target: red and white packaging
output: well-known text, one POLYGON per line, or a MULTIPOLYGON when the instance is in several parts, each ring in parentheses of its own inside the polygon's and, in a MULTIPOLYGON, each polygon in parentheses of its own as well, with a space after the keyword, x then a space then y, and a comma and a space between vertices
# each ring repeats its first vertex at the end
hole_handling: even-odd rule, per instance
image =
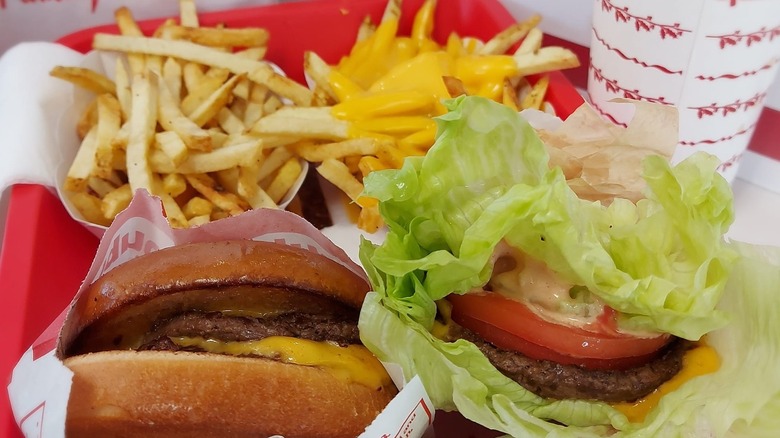
MULTIPOLYGON (((74 299, 74 303, 88 286, 105 273, 131 259, 162 248, 191 243, 237 239, 275 242, 298 247, 326 256, 365 278, 365 273, 345 252, 304 219, 294 214, 281 210, 261 209, 189 229, 172 229, 163 214, 159 199, 151 196, 145 191, 138 191, 128 208, 115 219, 102 238, 89 271, 74 299)), ((59 334, 68 310, 67 307, 50 325, 24 354, 14 369, 8 391, 16 422, 26 437, 52 438, 64 436, 66 411, 73 374, 56 355, 59 334)), ((366 437, 421 437, 433 422, 434 409, 419 379, 404 382, 392 364, 386 364, 393 379, 402 390, 361 436, 366 437)))
POLYGON ((592 102, 606 118, 622 124, 631 119, 630 106, 615 104, 609 101, 618 97, 677 106, 680 115, 679 142, 673 161, 677 162, 702 149, 721 159, 720 172, 731 182, 736 175, 739 162, 746 150, 763 108, 767 94, 780 68, 780 2, 773 0, 694 0, 682 2, 671 0, 640 2, 625 0, 595 0, 592 21, 591 64, 588 81, 588 93, 592 102))

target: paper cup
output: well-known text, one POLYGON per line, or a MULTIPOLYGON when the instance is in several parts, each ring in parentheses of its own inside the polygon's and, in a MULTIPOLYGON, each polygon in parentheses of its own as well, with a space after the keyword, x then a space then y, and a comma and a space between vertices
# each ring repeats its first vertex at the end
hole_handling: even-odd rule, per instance
POLYGON ((733 181, 741 156, 746 150, 764 104, 764 99, 780 66, 780 0, 710 0, 634 2, 623 0, 596 0, 594 4, 588 92, 591 102, 604 117, 623 125, 631 118, 629 106, 612 104, 611 100, 617 97, 676 106, 680 117, 678 146, 672 161, 677 162, 697 151, 707 151, 722 160, 718 170, 728 181, 733 181))

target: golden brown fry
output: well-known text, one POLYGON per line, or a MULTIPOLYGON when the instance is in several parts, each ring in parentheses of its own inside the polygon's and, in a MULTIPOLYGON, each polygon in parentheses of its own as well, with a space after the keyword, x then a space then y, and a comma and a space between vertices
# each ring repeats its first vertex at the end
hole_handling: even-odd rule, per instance
MULTIPOLYGON (((126 7, 120 7, 115 12, 115 20, 121 34, 124 35, 136 37, 142 37, 143 34, 133 16, 130 10, 126 7)), ((145 62, 143 54, 133 53, 128 53, 128 60, 130 67, 131 75, 143 73, 145 69, 145 62)))
POLYGON ((146 74, 136 74, 133 78, 132 86, 133 98, 131 110, 129 139, 126 150, 128 181, 133 192, 143 187, 153 194, 153 176, 148 161, 147 155, 152 143, 157 121, 157 96, 158 92, 157 81, 151 80, 146 74))
POLYGON ((192 89, 188 84, 187 95, 181 100, 181 111, 188 116, 213 94, 222 87, 224 83, 228 80, 230 73, 223 69, 212 69, 200 77, 199 81, 192 89))
POLYGON ((264 59, 267 52, 267 46, 263 46, 261 47, 250 47, 233 53, 237 56, 244 58, 258 61, 264 59))
POLYGON ((384 221, 379 213, 378 206, 372 204, 372 206, 361 208, 357 224, 359 228, 370 233, 375 233, 378 229, 384 225, 384 221))
POLYGON ((132 198, 133 194, 129 184, 124 184, 108 193, 101 199, 101 211, 106 218, 112 219, 129 205, 132 198))
POLYGON ((369 38, 376 30, 376 26, 371 19, 370 15, 366 15, 361 23, 361 25, 359 26, 355 42, 357 43, 365 40, 369 38))
POLYGON ((232 90, 243 77, 243 75, 235 75, 227 81, 196 108, 192 112, 187 115, 195 124, 202 127, 209 121, 215 117, 229 102, 232 97, 232 90))
POLYGON ((88 180, 88 189, 95 193, 98 197, 102 199, 108 193, 114 190, 117 186, 112 181, 94 176, 90 176, 88 180))
POLYGON ((274 71, 272 67, 265 63, 248 59, 226 52, 185 41, 165 40, 157 38, 147 38, 97 33, 93 40, 93 48, 97 49, 162 56, 170 56, 211 66, 228 69, 235 74, 247 74, 252 81, 267 85, 271 90, 289 99, 299 106, 310 106, 313 101, 313 92, 302 85, 274 71))
POLYGON ((110 94, 102 94, 96 99, 98 116, 96 143, 96 163, 95 176, 103 178, 108 178, 113 171, 113 156, 114 148, 112 142, 120 129, 121 119, 121 110, 120 105, 116 98, 110 94))
POLYGON ((168 36, 175 39, 187 40, 200 45, 212 47, 263 47, 267 45, 269 37, 267 29, 254 27, 229 29, 229 28, 198 27, 172 26, 169 30, 168 36))
POLYGON ((184 85, 188 93, 198 88, 202 81, 205 74, 205 67, 201 64, 194 62, 185 62, 182 68, 182 76, 184 85))
POLYGON ((483 45, 478 53, 484 55, 497 55, 506 53, 509 48, 524 38, 528 34, 530 30, 536 27, 541 20, 540 15, 535 15, 522 22, 515 23, 497 34, 483 45))
MULTIPOLYGON (((521 109, 526 109, 531 108, 541 110, 543 107, 544 98, 549 84, 549 76, 545 75, 538 79, 536 83, 532 86, 530 91, 523 99, 520 106, 521 109)), ((516 93, 514 93, 515 97, 516 93)))
POLYGON ((50 72, 51 76, 68 81, 80 87, 98 94, 102 94, 107 93, 112 95, 116 94, 116 85, 112 80, 101 74, 87 68, 56 66, 50 72))
POLYGON ((319 144, 314 144, 310 142, 302 142, 292 147, 297 154, 306 160, 312 162, 320 162, 329 159, 338 159, 350 156, 354 156, 375 155, 379 149, 379 145, 382 141, 374 138, 362 137, 338 142, 319 144))
POLYGON ((172 58, 167 58, 163 64, 162 73, 162 77, 175 103, 179 106, 181 98, 183 77, 183 70, 179 62, 172 58))
POLYGON ((221 192, 216 189, 216 183, 211 177, 206 174, 194 174, 186 176, 188 183, 196 190, 220 209, 231 215, 236 215, 241 213, 250 207, 247 203, 231 193, 227 192, 221 192))
POLYGON ((543 34, 541 30, 537 28, 532 28, 528 33, 520 44, 515 52, 515 56, 516 55, 528 54, 537 52, 541 47, 542 42, 543 34))
POLYGON ((329 80, 329 76, 332 69, 319 55, 311 51, 306 51, 304 54, 304 71, 316 85, 315 91, 320 90, 325 94, 326 98, 325 104, 329 102, 336 103, 338 99, 331 86, 329 80))
POLYGON ((260 181, 264 180, 274 172, 294 155, 286 148, 276 148, 269 153, 264 159, 258 172, 257 179, 260 181))
POLYGON ((171 94, 162 78, 158 78, 159 88, 158 104, 159 112, 159 123, 165 129, 171 131, 175 131, 188 147, 194 150, 208 151, 213 148, 211 135, 183 114, 171 94))
POLYGON ((322 162, 316 169, 320 175, 333 184, 347 195, 352 201, 357 201, 363 190, 363 184, 355 178, 344 163, 335 159, 329 159, 322 162))
POLYGON ((511 80, 507 78, 503 81, 502 94, 502 103, 516 111, 520 111, 520 103, 517 91, 512 84, 511 80))
POLYGON ((524 76, 558 70, 572 68, 579 66, 579 61, 576 55, 571 51, 562 47, 552 46, 550 47, 544 47, 533 53, 525 53, 513 55, 518 67, 518 74, 524 76))
POLYGON ((186 174, 215 172, 236 167, 242 165, 250 165, 262 157, 262 143, 258 138, 253 141, 226 146, 207 152, 192 152, 179 166, 174 166, 173 162, 162 152, 152 151, 149 159, 151 168, 158 173, 168 173, 177 172, 186 174))
POLYGON ((185 178, 182 174, 178 173, 169 173, 162 176, 161 183, 161 193, 166 193, 173 197, 179 196, 180 194, 184 193, 187 188, 187 183, 185 178))
POLYGON ((155 134, 155 144, 156 148, 162 151, 170 160, 174 167, 178 166, 185 161, 189 153, 188 149, 177 133, 173 131, 164 131, 155 134))
POLYGON ((82 141, 73 161, 67 173, 64 189, 75 192, 84 191, 87 187, 88 178, 95 173, 96 163, 97 135, 97 127, 93 127, 87 134, 82 141))
POLYGON ((265 191, 272 200, 278 204, 290 190, 301 174, 302 168, 299 158, 291 158, 284 163, 279 169, 277 173, 265 191))
POLYGON ((101 200, 97 197, 88 193, 79 191, 79 192, 68 193, 68 197, 71 202, 82 215, 86 221, 103 226, 107 226, 111 223, 111 219, 106 218, 103 214, 101 208, 101 200))
POLYGON ((335 140, 344 140, 349 138, 349 125, 347 121, 337 119, 331 115, 329 107, 315 107, 311 108, 297 107, 284 107, 262 118, 251 128, 252 132, 263 135, 271 135, 294 136, 301 138, 309 138, 335 140))
POLYGON ((210 215, 214 209, 214 206, 211 202, 204 198, 199 196, 193 196, 190 200, 186 202, 182 209, 185 216, 189 219, 200 216, 210 216, 210 215))
POLYGON ((77 123, 77 133, 80 139, 84 139, 89 131, 97 124, 97 119, 98 115, 97 110, 97 100, 92 100, 88 105, 82 114, 77 123))
POLYGON ((123 120, 128 120, 131 110, 132 95, 128 73, 124 61, 121 57, 117 57, 115 64, 115 74, 114 79, 116 87, 116 95, 122 110, 123 120))
POLYGON ((246 128, 241 118, 237 117, 230 109, 226 108, 222 108, 217 115, 217 120, 220 126, 223 130, 229 134, 240 134, 244 132, 246 128))
POLYGON ((442 76, 443 81, 451 97, 455 97, 463 95, 468 95, 465 86, 462 81, 458 78, 453 76, 442 76))
POLYGON ((199 27, 199 20, 196 7, 194 0, 179 0, 180 19, 181 25, 194 28, 199 27))
POLYGON ((392 20, 399 20, 401 15, 401 0, 389 0, 387 3, 380 22, 384 22, 392 20))

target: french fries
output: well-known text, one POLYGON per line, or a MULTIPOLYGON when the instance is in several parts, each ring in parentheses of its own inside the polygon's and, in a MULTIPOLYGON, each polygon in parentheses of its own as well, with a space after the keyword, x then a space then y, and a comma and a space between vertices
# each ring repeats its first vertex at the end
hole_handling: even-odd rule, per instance
MULTIPOLYGON (((117 9, 115 18, 121 35, 96 35, 93 48, 118 51, 114 79, 94 71, 79 67, 56 66, 50 74, 95 93, 95 98, 79 118, 76 130, 82 141, 64 181, 67 196, 87 221, 104 226, 128 206, 136 190, 144 189, 160 198, 168 220, 175 227, 195 226, 224 217, 239 214, 251 208, 276 208, 303 177, 306 162, 287 149, 307 136, 288 129, 254 129, 268 126, 264 119, 296 109, 311 110, 322 113, 318 118, 325 126, 332 117, 321 108, 295 108, 294 104, 309 106, 314 102, 314 94, 308 89, 284 77, 263 60, 269 36, 264 28, 233 29, 200 26, 193 0, 180 0, 180 21, 168 20, 148 36, 144 35, 128 8, 117 9)), ((335 130, 339 137, 347 137, 343 130, 335 130)))
POLYGON ((375 25, 368 17, 359 25, 352 50, 335 65, 330 65, 314 52, 304 53, 304 70, 313 84, 314 97, 324 103, 326 111, 317 112, 310 108, 295 108, 260 119, 252 127, 253 132, 268 135, 290 135, 294 131, 305 132, 305 140, 289 149, 317 166, 319 174, 344 192, 350 200, 361 207, 358 226, 367 231, 374 231, 382 224, 375 203, 362 196, 363 178, 375 170, 402 167, 405 157, 424 155, 435 141, 436 127, 432 118, 445 112, 441 99, 467 95, 479 95, 496 100, 518 111, 529 108, 546 110, 545 97, 549 81, 546 72, 578 66, 577 58, 571 51, 558 47, 542 47, 542 33, 537 26, 542 18, 536 15, 508 27, 485 42, 452 33, 444 45, 432 40, 436 0, 426 0, 416 13, 409 36, 397 35, 402 0, 388 0, 380 22, 375 25))
POLYGON ((462 95, 479 95, 496 100, 518 111, 531 108, 547 111, 548 72, 578 66, 577 56, 562 47, 543 47, 539 15, 513 24, 486 41, 453 33, 443 42, 432 39, 437 0, 425 0, 415 14, 409 35, 398 34, 402 0, 388 0, 378 24, 366 17, 357 29, 352 49, 333 65, 311 50, 304 53, 303 68, 312 85, 308 88, 281 74, 264 60, 270 35, 264 28, 202 27, 193 0, 181 0, 178 20, 170 18, 149 35, 144 35, 126 7, 115 12, 119 35, 99 33, 94 36, 93 49, 119 53, 114 79, 84 69, 57 67, 50 73, 96 93, 96 100, 82 114, 76 127, 82 143, 64 184, 86 216, 108 221, 129 202, 126 194, 142 188, 160 196, 171 224, 190 227, 255 208, 274 208, 302 176, 307 162, 360 208, 357 226, 372 233, 383 225, 376 201, 363 195, 363 178, 375 171, 401 167, 407 157, 425 155, 434 142, 437 128, 433 118, 446 112, 441 100, 462 95))

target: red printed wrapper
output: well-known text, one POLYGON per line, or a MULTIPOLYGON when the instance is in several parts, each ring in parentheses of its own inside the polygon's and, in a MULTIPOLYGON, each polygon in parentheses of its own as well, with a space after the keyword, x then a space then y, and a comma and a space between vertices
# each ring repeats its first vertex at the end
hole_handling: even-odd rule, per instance
MULTIPOLYGON (((64 437, 65 418, 72 377, 72 373, 57 356, 59 334, 69 310, 91 284, 102 275, 123 263, 147 253, 164 248, 191 243, 238 239, 274 242, 306 249, 339 263, 365 278, 365 273, 348 255, 309 223, 295 214, 280 210, 263 209, 250 211, 241 215, 187 229, 172 229, 163 214, 159 199, 151 196, 146 191, 138 191, 128 208, 118 216, 104 234, 90 269, 72 303, 39 337, 16 364, 8 390, 16 421, 26 437, 64 437)), ((434 411, 428 396, 417 378, 405 384, 399 394, 377 418, 362 436, 420 437, 433 421, 434 411)), ((398 376, 394 375, 394 382, 399 383, 398 376)), ((389 364, 391 375, 395 372, 389 364)))

